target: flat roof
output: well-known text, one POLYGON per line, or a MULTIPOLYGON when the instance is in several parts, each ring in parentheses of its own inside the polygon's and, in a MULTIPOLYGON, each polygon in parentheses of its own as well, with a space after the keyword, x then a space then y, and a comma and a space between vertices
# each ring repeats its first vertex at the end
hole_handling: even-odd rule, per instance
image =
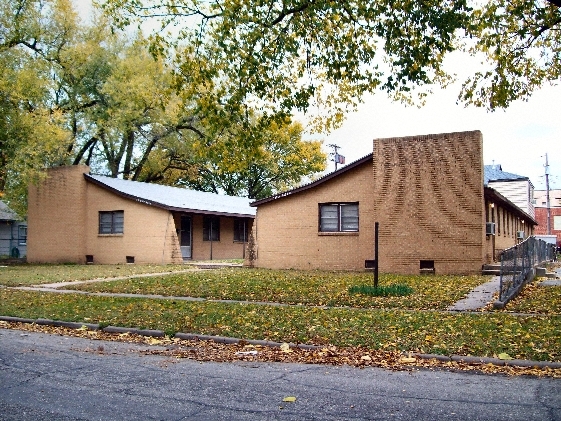
POLYGON ((126 180, 93 174, 84 174, 85 179, 90 182, 128 199, 151 206, 158 207, 173 211, 187 212, 228 216, 233 216, 254 218, 257 210, 249 205, 251 200, 247 198, 197 191, 184 188, 126 180))

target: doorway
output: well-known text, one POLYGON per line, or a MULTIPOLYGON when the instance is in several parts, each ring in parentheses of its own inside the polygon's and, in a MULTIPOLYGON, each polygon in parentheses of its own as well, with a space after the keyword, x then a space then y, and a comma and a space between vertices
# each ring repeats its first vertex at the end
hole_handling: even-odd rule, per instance
POLYGON ((181 216, 180 241, 180 247, 183 260, 187 260, 192 258, 192 225, 191 216, 181 216))

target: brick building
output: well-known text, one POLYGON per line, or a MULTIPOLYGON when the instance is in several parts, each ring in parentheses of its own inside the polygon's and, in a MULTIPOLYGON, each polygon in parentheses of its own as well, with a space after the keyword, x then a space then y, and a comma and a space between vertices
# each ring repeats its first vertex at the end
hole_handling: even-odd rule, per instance
POLYGON ((482 134, 478 131, 380 139, 374 140, 373 153, 305 186, 254 202, 257 212, 254 228, 257 256, 254 265, 258 267, 312 269, 359 270, 365 268, 365 261, 374 258, 374 224, 379 221, 379 267, 382 272, 412 274, 428 269, 440 273, 478 273, 484 263, 492 263, 499 250, 517 244, 516 230, 531 234, 535 221, 509 200, 491 188, 484 186, 484 169, 482 157, 482 134))
POLYGON ((248 233, 256 211, 249 206, 249 199, 225 196, 153 184, 135 182, 89 174, 89 166, 70 166, 49 169, 45 181, 29 187, 28 218, 27 260, 31 262, 120 263, 178 263, 190 259, 202 260, 244 258, 248 233))
MULTIPOLYGON (((557 246, 561 247, 561 190, 557 189, 553 189, 549 191, 549 200, 550 208, 549 212, 550 216, 550 235, 555 235, 557 238, 557 246)), ((535 235, 547 235, 547 199, 545 190, 535 191, 535 206, 536 218, 538 225, 535 230, 535 235)))

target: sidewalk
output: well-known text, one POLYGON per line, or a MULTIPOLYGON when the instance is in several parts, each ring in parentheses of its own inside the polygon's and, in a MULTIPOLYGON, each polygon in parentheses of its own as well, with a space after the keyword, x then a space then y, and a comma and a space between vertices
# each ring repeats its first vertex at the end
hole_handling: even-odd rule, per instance
POLYGON ((447 308, 448 311, 476 311, 485 307, 488 303, 493 302, 494 294, 499 291, 500 285, 500 276, 494 276, 490 281, 475 288, 469 293, 467 297, 455 303, 447 308))

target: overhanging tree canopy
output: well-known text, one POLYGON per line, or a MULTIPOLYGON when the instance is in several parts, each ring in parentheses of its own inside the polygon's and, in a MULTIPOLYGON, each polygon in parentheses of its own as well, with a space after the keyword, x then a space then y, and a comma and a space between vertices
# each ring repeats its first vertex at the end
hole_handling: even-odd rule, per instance
POLYGON ((103 8, 121 24, 158 16, 163 28, 178 27, 168 38, 164 29, 154 37, 155 47, 163 48, 188 39, 199 55, 213 56, 223 61, 220 76, 239 82, 236 93, 242 98, 252 94, 266 103, 280 104, 283 108, 306 110, 317 104, 329 110, 330 114, 323 122, 323 128, 336 126, 347 109, 354 106, 364 93, 382 89, 400 99, 410 100, 412 88, 435 84, 446 85, 451 79, 442 63, 447 53, 459 49, 474 53, 482 53, 487 57, 484 68, 465 82, 460 99, 466 102, 491 109, 508 106, 513 100, 526 98, 542 84, 559 79, 560 11, 554 4, 545 0, 492 0, 480 3, 463 0, 431 0, 420 2, 400 0, 220 0, 209 2, 202 0, 103 0, 103 8))

